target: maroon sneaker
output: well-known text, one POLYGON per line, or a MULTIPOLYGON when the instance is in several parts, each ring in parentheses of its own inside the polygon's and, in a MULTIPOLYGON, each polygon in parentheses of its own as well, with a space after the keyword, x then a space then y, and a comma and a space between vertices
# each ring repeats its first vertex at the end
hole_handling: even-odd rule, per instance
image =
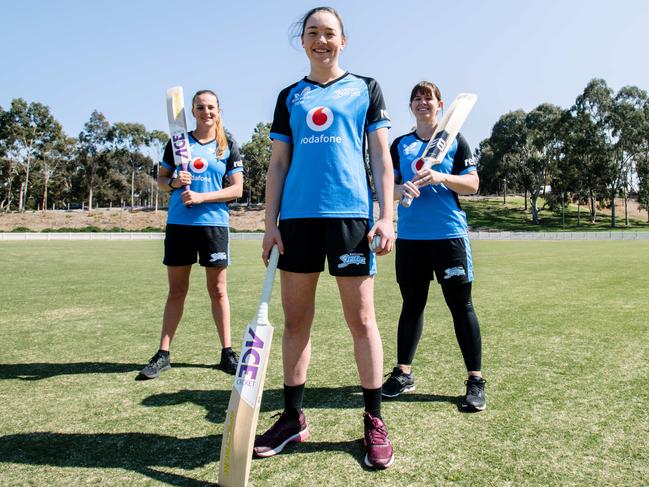
POLYGON ((256 437, 253 450, 255 457, 269 457, 280 453, 286 446, 289 442, 303 442, 308 439, 309 433, 304 413, 300 411, 298 419, 290 418, 286 412, 275 414, 280 418, 264 433, 256 437))
POLYGON ((393 447, 388 437, 387 427, 381 419, 373 416, 369 412, 364 412, 364 426, 365 428, 364 441, 367 451, 364 462, 368 467, 380 469, 388 468, 394 461, 393 447))

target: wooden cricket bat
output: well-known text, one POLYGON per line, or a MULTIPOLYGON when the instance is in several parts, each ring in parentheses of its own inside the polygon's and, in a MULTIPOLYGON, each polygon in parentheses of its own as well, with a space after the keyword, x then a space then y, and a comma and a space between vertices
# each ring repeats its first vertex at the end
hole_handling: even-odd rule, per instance
MULTIPOLYGON (((417 163, 418 170, 430 168, 434 165, 441 163, 457 135, 461 127, 477 100, 477 95, 468 93, 461 93, 455 99, 450 106, 437 126, 420 159, 421 163, 417 163)), ((413 199, 406 195, 402 195, 401 205, 407 208, 411 205, 413 199)))
MULTIPOLYGON (((168 89, 166 94, 167 104, 167 112, 172 146, 175 165, 186 172, 191 159, 191 151, 189 141, 184 105, 183 87, 177 86, 168 89)), ((189 190, 189 186, 186 185, 184 189, 189 190)))
POLYGON ((248 485, 255 436, 272 338, 273 330, 268 318, 268 310, 279 254, 278 247, 274 246, 271 252, 259 304, 256 315, 246 328, 238 366, 228 406, 221 445, 219 483, 220 487, 244 487, 248 485))

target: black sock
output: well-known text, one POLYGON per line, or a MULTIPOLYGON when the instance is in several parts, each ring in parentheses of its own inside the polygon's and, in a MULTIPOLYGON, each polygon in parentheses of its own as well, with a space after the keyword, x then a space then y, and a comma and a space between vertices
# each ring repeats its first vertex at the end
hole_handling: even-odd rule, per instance
POLYGON ((169 356, 170 354, 170 352, 169 351, 161 350, 162 349, 158 350, 158 354, 164 356, 169 356))
POLYGON ((222 356, 232 351, 232 348, 230 347, 224 347, 223 349, 222 347, 221 354, 222 356))
POLYGON ((304 396, 305 384, 294 386, 289 386, 284 383, 284 410, 290 418, 297 419, 302 409, 303 397, 304 396))
POLYGON ((381 389, 380 387, 376 389, 370 389, 362 388, 363 395, 365 407, 365 411, 369 413, 374 417, 381 418, 381 389))

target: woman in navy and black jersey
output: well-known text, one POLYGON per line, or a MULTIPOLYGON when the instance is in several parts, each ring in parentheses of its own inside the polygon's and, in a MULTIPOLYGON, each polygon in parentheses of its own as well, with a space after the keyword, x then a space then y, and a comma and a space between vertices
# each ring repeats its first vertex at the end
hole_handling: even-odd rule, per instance
POLYGON ((207 287, 211 302, 211 310, 222 348, 218 367, 230 374, 236 373, 238 357, 231 347, 230 322, 230 308, 227 290, 227 268, 229 261, 229 215, 226 203, 241 196, 243 185, 243 167, 236 142, 226 136, 222 123, 218 98, 211 90, 203 90, 196 93, 192 100, 192 113, 196 120, 196 128, 189 136, 192 158, 187 171, 176 170, 171 145, 167 144, 160 168, 158 183, 163 190, 171 191, 164 246, 164 263, 167 267, 169 290, 164 311, 159 349, 140 373, 139 378, 151 379, 170 368, 170 345, 182 316, 192 265, 197 262, 206 269, 207 287), (230 184, 224 188, 224 179, 230 184))
POLYGON ((390 123, 380 88, 375 80, 347 72, 339 66, 339 56, 346 42, 342 18, 333 8, 319 7, 308 12, 298 24, 299 37, 310 64, 308 76, 282 90, 278 97, 271 129, 272 155, 267 175, 265 231, 262 256, 266 263, 273 244, 279 246, 282 296, 285 318, 282 348, 284 372, 284 411, 274 425, 255 441, 255 455, 266 458, 279 452, 290 442, 305 440, 309 436, 302 403, 311 351, 311 338, 317 282, 327 260, 330 274, 336 278, 345 318, 353 338, 355 357, 365 403, 364 422, 366 451, 365 464, 375 468, 387 468, 393 461, 393 450, 380 412, 383 352, 373 306, 373 277, 376 272, 376 255, 385 255, 391 251, 394 239, 392 200, 393 177, 387 139, 390 123), (369 149, 370 164, 380 207, 379 218, 374 222, 372 196, 364 161, 365 147, 369 149))
POLYGON ((459 133, 442 162, 430 169, 421 169, 421 156, 437 125, 437 114, 443 107, 441 93, 435 84, 423 80, 411 89, 410 108, 416 119, 416 130, 394 140, 391 146, 395 177, 394 198, 399 200, 405 194, 414 199, 408 208, 400 206, 398 212, 398 237, 396 243, 396 276, 403 300, 398 326, 397 347, 397 364, 383 386, 383 396, 392 398, 415 389, 412 363, 423 328, 423 316, 428 296, 430 281, 437 279, 453 319, 456 336, 467 368, 466 393, 461 402, 462 408, 468 411, 479 411, 486 407, 484 395, 484 380, 481 373, 481 337, 479 323, 472 303, 471 292, 473 277, 472 259, 466 217, 459 204, 458 194, 472 194, 478 191, 479 179, 469 145, 459 133))

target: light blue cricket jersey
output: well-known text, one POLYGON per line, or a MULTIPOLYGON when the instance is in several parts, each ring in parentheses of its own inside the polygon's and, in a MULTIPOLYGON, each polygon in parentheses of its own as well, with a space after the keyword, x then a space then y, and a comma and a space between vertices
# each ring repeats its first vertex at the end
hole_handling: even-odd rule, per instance
POLYGON ((384 127, 389 128, 390 122, 380 87, 374 79, 347 73, 324 86, 305 78, 281 91, 278 97, 270 137, 292 145, 292 161, 285 181, 279 219, 308 218, 367 218, 372 220, 372 197, 364 160, 366 144, 366 134, 384 127))
MULTIPOLYGON (((228 147, 221 158, 217 158, 217 145, 215 140, 203 144, 196 140, 190 131, 189 138, 192 159, 187 170, 193 175, 190 190, 201 193, 216 191, 223 189, 223 178, 244 170, 236 142, 228 139, 228 147)), ((190 208, 185 207, 181 199, 181 195, 184 189, 174 189, 171 193, 170 198, 167 223, 184 225, 229 227, 229 214, 227 204, 223 202, 213 202, 194 205, 190 208)), ((170 141, 166 147, 161 164, 170 171, 176 171, 171 145, 170 141)))
MULTIPOLYGON (((414 199, 410 207, 406 208, 399 204, 397 230, 398 238, 413 240, 436 240, 466 237, 468 233, 466 214, 461 208, 457 194, 441 183, 435 186, 429 185, 420 188, 421 196, 414 199)), ((417 170, 417 164, 429 142, 418 137, 414 131, 394 139, 390 149, 393 163, 396 183, 398 184, 412 179, 417 170)), ((458 134, 442 163, 433 167, 435 171, 448 174, 461 175, 477 170, 468 143, 462 135, 458 134)))

